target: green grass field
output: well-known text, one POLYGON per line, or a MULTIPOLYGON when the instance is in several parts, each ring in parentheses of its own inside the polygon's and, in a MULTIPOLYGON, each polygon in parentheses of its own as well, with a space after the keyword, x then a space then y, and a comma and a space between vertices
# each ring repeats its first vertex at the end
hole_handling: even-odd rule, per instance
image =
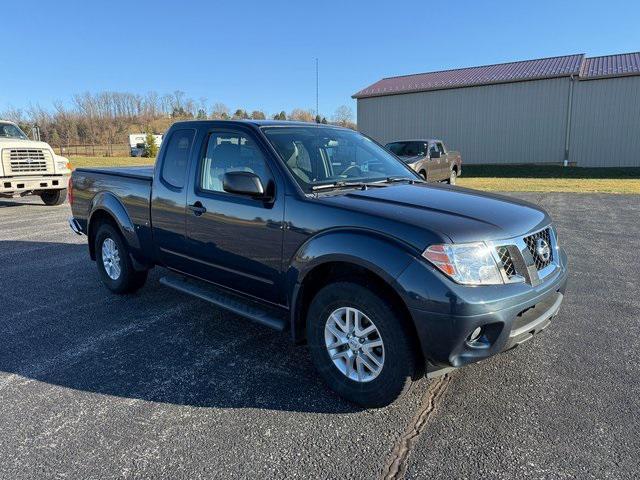
POLYGON ((484 165, 467 166, 463 165, 463 174, 457 183, 461 186, 482 190, 495 191, 569 192, 578 193, 604 193, 627 194, 640 194, 640 168, 591 168, 527 165, 512 165, 508 166, 484 165))
POLYGON ((69 159, 73 168, 91 167, 120 166, 129 166, 152 165, 154 164, 155 160, 154 158, 128 157, 89 157, 79 156, 77 157, 70 157, 69 159))
MULTIPOLYGON (((526 165, 506 165, 502 166, 486 165, 463 165, 463 175, 457 180, 460 186, 481 190, 494 191, 562 192, 591 193, 640 194, 640 168, 590 168, 526 165)), ((152 165, 156 159, 125 157, 71 157, 72 167, 127 166, 152 165)))

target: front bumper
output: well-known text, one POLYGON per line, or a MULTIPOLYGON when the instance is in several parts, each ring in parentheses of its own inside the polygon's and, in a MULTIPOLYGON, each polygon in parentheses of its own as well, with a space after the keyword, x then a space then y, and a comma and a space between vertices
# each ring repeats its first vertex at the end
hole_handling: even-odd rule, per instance
MULTIPOLYGON (((557 314, 563 300, 567 282, 566 256, 560 248, 561 261, 557 269, 536 286, 521 284, 478 287, 466 287, 447 282, 442 284, 442 291, 432 292, 433 297, 427 300, 419 294, 420 287, 414 288, 409 301, 409 308, 424 356, 430 365, 435 368, 458 367, 481 360, 519 345, 545 329, 557 314), (469 341, 470 335, 479 327, 483 330, 479 341, 469 341)), ((423 266, 417 265, 408 268, 399 281, 414 285, 416 279, 424 276, 423 266)))
POLYGON ((66 189, 70 174, 48 174, 47 175, 13 176, 0 178, 0 194, 10 195, 11 194, 20 195, 28 192, 48 190, 55 190, 66 189))

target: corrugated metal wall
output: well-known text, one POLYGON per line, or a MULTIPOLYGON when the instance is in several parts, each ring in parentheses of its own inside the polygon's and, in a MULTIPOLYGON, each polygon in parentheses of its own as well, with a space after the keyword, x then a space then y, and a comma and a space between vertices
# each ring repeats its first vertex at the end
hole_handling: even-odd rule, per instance
POLYGON ((464 163, 561 163, 564 158, 566 124, 570 78, 553 79, 425 92, 358 99, 357 106, 358 129, 382 143, 400 139, 437 137, 442 139, 453 149, 461 151, 464 163))
POLYGON ((569 159, 581 166, 607 167, 622 166, 640 166, 640 76, 612 78, 576 82, 573 101, 569 159))

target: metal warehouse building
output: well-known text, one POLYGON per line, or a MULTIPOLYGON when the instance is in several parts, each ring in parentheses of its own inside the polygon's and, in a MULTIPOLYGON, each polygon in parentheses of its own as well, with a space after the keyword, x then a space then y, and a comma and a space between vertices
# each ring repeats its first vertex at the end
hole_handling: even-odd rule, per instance
POLYGON ((441 138, 452 148, 461 151, 465 163, 484 164, 509 163, 562 163, 565 159, 572 164, 587 167, 640 166, 640 53, 634 53, 588 58, 581 54, 558 57, 385 78, 353 95, 357 102, 358 130, 383 143, 402 139, 441 138))

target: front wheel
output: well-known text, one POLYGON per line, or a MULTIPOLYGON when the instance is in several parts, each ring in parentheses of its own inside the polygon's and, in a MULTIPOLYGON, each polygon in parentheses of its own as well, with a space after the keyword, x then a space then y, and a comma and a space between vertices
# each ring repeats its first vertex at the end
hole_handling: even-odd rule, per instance
POLYGON ((40 193, 39 195, 44 203, 49 206, 56 206, 61 205, 65 202, 67 195, 67 189, 59 189, 61 190, 45 191, 40 193))
POLYGON ((409 390, 417 367, 416 353, 406 328, 399 314, 383 296, 363 286, 348 282, 337 282, 322 288, 311 302, 307 316, 307 337, 312 359, 320 374, 331 389, 347 400, 366 407, 381 407, 390 404, 409 390))
POLYGON ((131 293, 136 291, 144 285, 147 277, 147 271, 136 271, 129 256, 127 247, 120 234, 113 226, 106 222, 99 226, 95 239, 95 244, 96 260, 99 276, 106 287, 113 292, 118 294, 131 293))
POLYGON ((456 170, 452 169, 450 172, 450 175, 448 181, 447 179, 447 183, 451 185, 455 185, 456 183, 457 178, 457 174, 456 170))

